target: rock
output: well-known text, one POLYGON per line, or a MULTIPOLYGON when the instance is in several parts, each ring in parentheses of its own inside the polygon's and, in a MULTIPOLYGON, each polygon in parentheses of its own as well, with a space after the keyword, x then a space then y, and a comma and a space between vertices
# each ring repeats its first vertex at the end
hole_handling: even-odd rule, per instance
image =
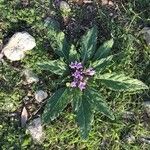
POLYGON ((150 27, 144 27, 141 32, 142 33, 147 44, 150 46, 150 27))
POLYGON ((23 73, 25 76, 27 83, 30 84, 35 82, 35 83, 39 82, 39 78, 30 70, 27 69, 23 71, 23 73))
POLYGON ((3 56, 2 52, 1 54, 0 52, 0 62, 2 60, 3 56))
POLYGON ((146 113, 150 119, 150 101, 146 101, 143 103, 146 113))
POLYGON ((25 32, 19 32, 15 34, 10 38, 10 39, 8 43, 3 49, 4 50, 2 50, 5 56, 12 61, 17 61, 23 59, 25 56, 25 52, 32 49, 36 46, 35 40, 29 33, 25 32))
POLYGON ((133 134, 129 134, 124 137, 124 141, 126 141, 128 143, 134 143, 136 139, 135 136, 131 135, 133 134))
POLYGON ((21 127, 25 127, 26 125, 26 123, 28 119, 28 113, 26 107, 23 107, 21 114, 21 127))
POLYGON ((42 123, 41 118, 37 118, 33 120, 32 121, 27 128, 27 132, 28 130, 30 134, 35 142, 40 142, 41 143, 44 139, 44 135, 42 127, 42 123))
POLYGON ((47 92, 45 92, 41 90, 37 91, 35 93, 35 98, 38 102, 42 102, 43 100, 47 98, 48 95, 47 92))
POLYGON ((26 96, 22 99, 25 101, 29 101, 29 98, 30 97, 26 96))
POLYGON ((114 6, 114 2, 110 0, 102 0, 101 2, 103 7, 105 5, 114 6))

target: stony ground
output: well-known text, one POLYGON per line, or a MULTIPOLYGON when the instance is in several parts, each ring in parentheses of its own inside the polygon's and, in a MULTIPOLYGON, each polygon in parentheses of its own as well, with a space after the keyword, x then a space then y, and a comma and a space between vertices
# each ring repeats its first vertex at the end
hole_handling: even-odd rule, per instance
POLYGON ((148 45, 148 34, 144 37, 142 29, 145 27, 150 27, 150 0, 116 0, 112 1, 104 0, 87 1, 77 0, 68 0, 71 10, 68 18, 64 18, 60 13, 59 9, 55 7, 53 1, 49 0, 15 0, 11 1, 5 0, 0 0, 0 51, 6 45, 11 37, 17 32, 26 31, 35 38, 36 46, 31 50, 27 51, 24 57, 18 61, 11 61, 5 56, 0 59, 0 149, 5 150, 22 150, 24 149, 39 150, 59 149, 76 150, 80 149, 99 150, 150 150, 150 94, 148 90, 139 92, 138 94, 132 93, 114 92, 104 89, 103 92, 117 119, 113 122, 104 117, 97 113, 94 124, 88 140, 86 141, 81 140, 77 127, 74 121, 74 116, 69 105, 58 119, 53 121, 49 126, 44 126, 42 131, 40 124, 40 120, 34 120, 41 115, 44 106, 46 102, 46 97, 51 95, 56 87, 58 81, 55 76, 47 72, 44 73, 37 69, 36 64, 42 60, 48 60, 57 57, 53 52, 50 43, 51 38, 49 21, 52 19, 56 28, 58 24, 59 29, 65 32, 69 40, 74 43, 90 28, 96 24, 99 30, 98 42, 100 44, 107 40, 112 36, 115 42, 113 47, 112 54, 122 53, 121 57, 117 59, 111 69, 117 71, 122 72, 132 77, 139 79, 149 86, 150 82, 150 75, 149 71, 150 65, 150 48, 148 45), (36 142, 35 136, 39 137, 41 142, 36 142), (40 133, 43 135, 35 135, 35 133, 40 133), (29 129, 27 133, 27 128, 29 129))

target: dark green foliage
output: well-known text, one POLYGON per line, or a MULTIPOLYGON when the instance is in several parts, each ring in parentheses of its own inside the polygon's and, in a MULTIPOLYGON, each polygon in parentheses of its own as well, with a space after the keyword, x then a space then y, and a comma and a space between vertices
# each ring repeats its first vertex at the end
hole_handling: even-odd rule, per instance
POLYGON ((53 73, 59 75, 63 75, 63 74, 66 70, 66 64, 61 60, 52 60, 54 61, 50 61, 39 63, 38 65, 40 69, 45 70, 51 71, 53 73))
POLYGON ((87 139, 91 126, 91 124, 93 116, 92 107, 90 103, 90 99, 89 99, 88 95, 86 95, 85 91, 79 98, 78 106, 76 111, 77 121, 78 124, 80 128, 81 136, 85 139, 87 139))
POLYGON ((57 116, 58 118, 58 116, 63 110, 70 101, 71 96, 70 98, 69 96, 70 96, 68 92, 69 92, 69 89, 65 88, 62 88, 57 91, 55 93, 47 102, 47 107, 46 105, 45 112, 43 114, 43 118, 44 122, 48 122, 51 120, 49 119, 54 120, 57 116))
POLYGON ((94 53, 94 58, 92 59, 96 60, 100 60, 99 59, 107 57, 109 54, 114 42, 112 38, 111 40, 104 42, 104 44, 98 48, 95 54, 94 53))
POLYGON ((103 83, 108 87, 113 90, 120 91, 135 91, 143 89, 148 89, 148 86, 147 86, 142 82, 136 79, 133 79, 122 74, 112 73, 105 73, 107 74, 100 75, 100 74, 95 76, 95 78, 101 80, 101 83, 103 83))
POLYGON ((109 108, 106 103, 106 101, 102 96, 100 92, 94 89, 91 88, 87 90, 86 93, 89 97, 89 99, 91 102, 91 104, 96 112, 99 112, 103 114, 113 120, 115 119, 114 115, 113 114, 109 109, 109 108))
POLYGON ((81 58, 83 63, 84 63, 93 56, 94 53, 96 48, 97 38, 97 28, 96 26, 91 29, 82 37, 81 42, 81 58))
POLYGON ((92 121, 94 110, 97 112, 100 112, 114 121, 115 118, 106 103, 106 100, 103 98, 101 93, 99 93, 97 89, 91 89, 90 86, 94 85, 94 81, 99 80, 103 84, 104 84, 109 88, 116 91, 135 91, 143 89, 148 89, 148 87, 142 82, 136 79, 132 79, 128 77, 121 74, 115 73, 104 73, 107 67, 112 63, 113 55, 108 56, 111 49, 114 43, 112 39, 106 42, 96 51, 97 33, 97 28, 96 26, 91 29, 82 37, 81 42, 81 51, 77 52, 74 45, 71 46, 71 50, 66 49, 71 45, 66 42, 65 36, 63 32, 58 33, 59 37, 56 37, 57 48, 54 49, 58 55, 62 57, 61 59, 64 59, 64 61, 61 65, 60 60, 46 62, 40 64, 41 68, 52 72, 59 75, 63 74, 65 70, 65 65, 67 71, 69 67, 67 59, 70 62, 77 61, 81 60, 86 68, 90 64, 90 67, 94 68, 96 72, 93 79, 88 86, 88 82, 85 90, 79 92, 78 90, 70 87, 71 78, 71 74, 68 78, 68 83, 66 83, 67 87, 63 89, 58 89, 54 95, 48 100, 43 116, 44 122, 48 122, 56 118, 69 102, 72 101, 73 110, 76 114, 77 122, 80 128, 81 136, 85 139, 87 138, 90 130, 90 126, 92 121), (92 64, 89 63, 92 59, 92 64), (66 60, 66 65, 63 64, 66 60), (71 92, 69 89, 71 88, 71 92))

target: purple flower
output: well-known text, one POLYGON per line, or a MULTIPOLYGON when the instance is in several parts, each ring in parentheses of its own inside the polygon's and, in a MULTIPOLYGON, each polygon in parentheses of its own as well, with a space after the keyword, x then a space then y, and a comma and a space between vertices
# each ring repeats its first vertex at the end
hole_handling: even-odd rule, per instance
POLYGON ((87 82, 80 82, 78 86, 81 91, 84 89, 85 89, 86 83, 87 82))
POLYGON ((86 75, 93 76, 95 73, 96 72, 92 69, 94 68, 88 68, 85 72, 86 75))
POLYGON ((74 88, 78 87, 81 91, 85 89, 86 88, 86 84, 90 76, 93 76, 95 74, 95 70, 93 70, 93 68, 84 69, 82 63, 80 62, 74 61, 76 62, 71 62, 71 64, 69 65, 71 69, 72 81, 70 84, 70 86, 74 88))
POLYGON ((76 67, 76 69, 80 69, 83 68, 83 67, 81 63, 78 63, 76 67))
POLYGON ((71 81, 71 87, 77 87, 77 82, 73 81, 72 83, 71 81))
POLYGON ((82 72, 77 70, 71 75, 77 79, 81 79, 82 77, 82 72))
POLYGON ((71 64, 69 66, 71 67, 69 68, 76 69, 80 69, 84 67, 82 65, 80 61, 79 64, 76 60, 74 63, 72 61, 71 64))

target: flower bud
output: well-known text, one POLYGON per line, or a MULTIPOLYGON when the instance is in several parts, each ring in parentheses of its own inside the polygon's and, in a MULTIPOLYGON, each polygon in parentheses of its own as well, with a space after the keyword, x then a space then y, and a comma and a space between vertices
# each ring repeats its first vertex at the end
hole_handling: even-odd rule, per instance
POLYGON ((71 85, 68 81, 66 84, 66 87, 70 87, 71 85))

